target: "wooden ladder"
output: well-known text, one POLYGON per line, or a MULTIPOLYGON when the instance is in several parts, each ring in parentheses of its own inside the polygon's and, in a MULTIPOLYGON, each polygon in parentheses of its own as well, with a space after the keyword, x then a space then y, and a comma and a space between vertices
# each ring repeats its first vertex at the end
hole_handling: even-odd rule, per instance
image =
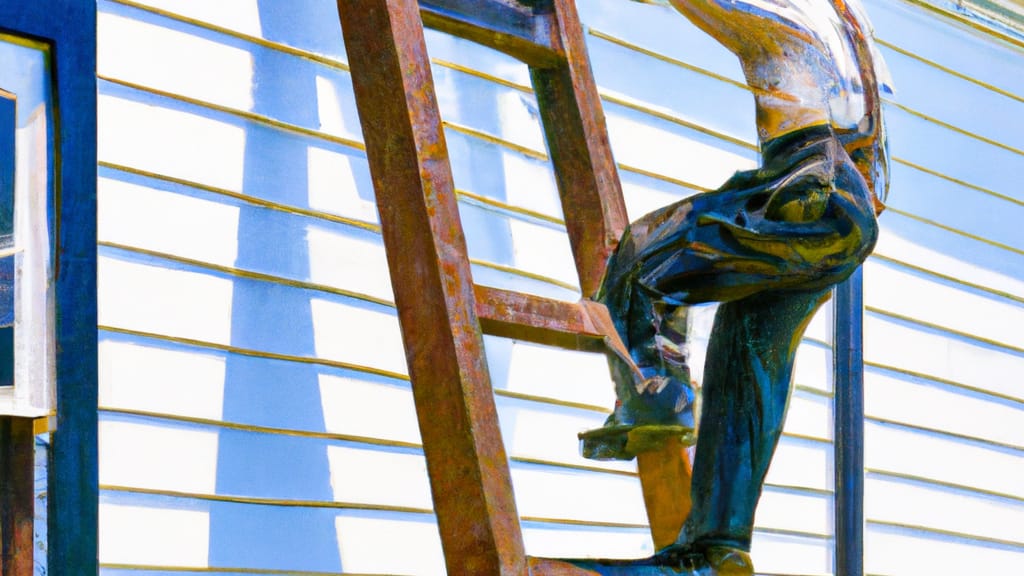
MULTIPOLYGON (((599 288, 607 259, 628 222, 599 96, 588 61, 583 30, 572 0, 364 0, 339 0, 338 6, 379 213, 447 567, 450 574, 583 574, 566 564, 526 558, 483 347, 483 333, 573 349, 609 352, 609 343, 618 340, 604 307, 589 299, 599 288), (541 114, 583 296, 577 304, 473 284, 423 30, 426 26, 473 41, 513 56, 528 65, 541 114)), ((639 471, 655 546, 673 543, 689 510, 690 464, 682 443, 669 443, 664 449, 639 456, 639 471)))

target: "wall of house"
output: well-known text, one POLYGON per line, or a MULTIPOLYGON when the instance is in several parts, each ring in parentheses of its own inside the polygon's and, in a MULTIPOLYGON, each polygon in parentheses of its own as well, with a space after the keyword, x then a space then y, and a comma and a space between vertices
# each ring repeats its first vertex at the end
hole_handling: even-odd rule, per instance
MULTIPOLYGON (((285 3, 268 0, 103 0, 99 1, 99 168, 101 561, 106 575, 217 573, 439 574, 444 570, 376 213, 334 1, 285 3)), ((888 106, 894 165, 892 197, 877 255, 867 266, 868 570, 874 574, 963 574, 961 561, 1007 566, 1024 559, 1023 438, 1012 424, 1024 416, 1024 345, 1016 328, 1024 318, 1024 237, 1013 227, 1024 203, 1013 178, 1023 163, 1021 48, 993 41, 906 3, 867 3, 899 90, 888 106), (953 559, 929 552, 940 541, 953 559)), ((752 102, 733 57, 667 8, 611 0, 578 2, 631 216, 718 184, 734 171, 757 165, 752 102)), ((426 34, 476 281, 574 301, 580 296, 526 68, 513 59, 430 31, 426 34)), ((603 357, 488 337, 485 342, 529 554, 637 557, 652 553, 635 466, 579 458, 575 434, 601 424, 614 400, 603 357)), ((763 574, 830 574, 833 557, 830 322, 827 309, 814 321, 800 350, 789 421, 759 511, 754 553, 763 574)))
POLYGON ((867 570, 878 574, 945 574, 992 571, 1024 564, 1024 485, 1012 479, 1024 472, 1024 437, 1017 426, 1024 414, 1024 339, 1017 327, 1024 318, 1024 237, 1017 224, 1024 215, 1024 196, 1016 174, 1024 167, 1024 62, 1021 41, 1003 42, 914 6, 877 1, 870 4, 877 34, 897 85, 897 93, 887 107, 893 159, 893 186, 889 211, 882 216, 883 232, 875 256, 866 268, 866 372, 867 446, 866 458, 867 570))

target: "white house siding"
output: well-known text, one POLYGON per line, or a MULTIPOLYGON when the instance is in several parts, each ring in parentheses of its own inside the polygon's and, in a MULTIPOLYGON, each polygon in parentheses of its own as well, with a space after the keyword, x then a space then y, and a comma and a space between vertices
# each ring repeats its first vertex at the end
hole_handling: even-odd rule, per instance
MULTIPOLYGON (((334 2, 330 0, 103 0, 99 3, 100 177, 101 561, 106 575, 275 573, 440 574, 444 569, 373 198, 334 2)), ((1023 415, 1021 317, 1024 239, 1012 220, 1023 211, 1019 185, 1024 61, 1018 51, 938 21, 918 8, 877 0, 868 4, 900 92, 888 111, 895 157, 891 207, 867 282, 869 572, 888 575, 921 574, 909 561, 936 561, 928 576, 954 570, 931 551, 1021 562, 1023 437, 1009 423, 1023 415)), ((734 57, 667 9, 615 0, 580 0, 579 6, 631 217, 722 181, 734 171, 756 165, 753 108, 734 57)), ((428 30, 427 36, 476 281, 571 300, 579 298, 572 260, 526 68, 513 59, 428 30)), ((652 552, 634 465, 595 463, 579 458, 575 433, 601 424, 614 399, 602 357, 488 337, 486 345, 528 553, 536 555, 642 556, 652 552)), ((830 574, 833 559, 830 323, 827 310, 813 323, 800 350, 789 421, 759 509, 754 556, 763 574, 830 574)))
POLYGON ((866 266, 866 456, 867 572, 880 575, 984 573, 1024 566, 1024 440, 1020 424, 1024 416, 1024 236, 1019 224, 1024 216, 1024 195, 1019 176, 1024 167, 1024 44, 999 41, 929 12, 926 7, 874 0, 869 6, 881 44, 897 85, 897 95, 887 108, 894 161, 892 193, 876 255, 866 266))
POLYGON ((229 573, 233 571, 433 573, 442 565, 398 332, 365 158, 332 2, 166 2, 156 6, 100 2, 100 176, 101 500, 100 555, 105 574, 144 574, 184 569, 229 573))

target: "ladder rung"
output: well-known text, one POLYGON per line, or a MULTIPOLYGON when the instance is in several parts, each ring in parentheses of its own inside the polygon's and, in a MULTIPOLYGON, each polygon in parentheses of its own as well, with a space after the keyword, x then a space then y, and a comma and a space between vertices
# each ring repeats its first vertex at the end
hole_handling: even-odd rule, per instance
POLYGON ((546 68, 555 66, 564 60, 549 22, 551 15, 547 13, 535 13, 531 7, 515 0, 504 2, 496 0, 421 0, 419 4, 423 25, 493 48, 517 58, 533 67, 546 68))
POLYGON ((592 351, 604 351, 604 333, 589 320, 587 311, 580 303, 566 302, 518 292, 477 285, 474 289, 476 309, 483 331, 488 334, 570 349, 592 351))

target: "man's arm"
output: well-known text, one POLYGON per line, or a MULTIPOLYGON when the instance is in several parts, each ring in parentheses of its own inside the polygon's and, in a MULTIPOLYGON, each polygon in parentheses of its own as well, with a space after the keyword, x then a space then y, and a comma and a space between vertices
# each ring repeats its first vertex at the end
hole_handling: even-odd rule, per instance
POLYGON ((778 3, 758 0, 669 0, 672 6, 705 32, 717 40, 732 52, 742 57, 743 53, 750 50, 761 50, 777 44, 780 37, 796 37, 808 42, 814 36, 802 23, 801 11, 789 1, 778 3))

